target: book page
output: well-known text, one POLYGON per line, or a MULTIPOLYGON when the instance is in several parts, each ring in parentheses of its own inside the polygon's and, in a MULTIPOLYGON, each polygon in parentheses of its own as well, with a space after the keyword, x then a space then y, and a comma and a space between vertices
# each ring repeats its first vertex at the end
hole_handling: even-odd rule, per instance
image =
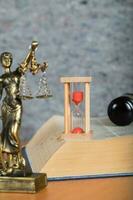
MULTIPOLYGON (((70 149, 70 151, 67 156, 67 157, 69 161, 69 154, 71 158, 71 154, 75 160, 75 154, 71 145, 68 143, 72 140, 68 141, 63 138, 62 137, 64 129, 64 117, 62 116, 54 116, 48 120, 37 132, 34 136, 26 146, 26 151, 33 171, 36 172, 41 172, 39 171, 46 172, 52 176, 52 175, 50 171, 52 167, 55 171, 59 171, 56 168, 56 152, 60 153, 62 148, 66 148, 70 149), (50 166, 48 164, 52 163, 50 166), (50 160, 53 159, 53 161, 50 160)), ((91 121, 91 128, 93 132, 92 137, 88 139, 86 140, 88 141, 77 141, 77 143, 78 144, 74 143, 75 147, 76 148, 81 145, 81 147, 79 147, 79 155, 85 159, 84 155, 89 155, 89 160, 90 158, 90 149, 95 149, 96 151, 94 155, 99 155, 97 156, 101 158, 101 157, 106 151, 110 154, 109 149, 107 149, 107 145, 105 144, 111 143, 106 141, 111 138, 121 138, 120 136, 125 135, 133 134, 133 122, 131 125, 124 127, 120 127, 116 126, 110 122, 108 118, 92 118, 91 121), (82 142, 87 142, 86 145, 86 150, 85 148, 86 153, 82 156, 82 147, 84 150, 84 143, 82 142), (101 154, 97 154, 97 151, 101 153, 101 154), (100 144, 98 141, 99 139, 101 142, 100 144), (104 153, 102 155, 101 149, 104 153)), ((61 163, 57 163, 58 168, 60 169, 61 163)), ((123 140, 121 145, 125 145, 124 138, 123 140)), ((61 152, 62 160, 65 155, 64 156, 61 152)), ((112 144, 113 146, 113 139, 110 140, 112 144)), ((115 147, 116 151, 117 149, 117 144, 115 147)), ((79 162, 77 166, 81 166, 79 164, 79 162)), ((125 148, 127 148, 126 145, 125 148)), ((91 159, 90 162, 92 162, 91 159)), ((86 165, 85 162, 84 165, 86 165)))

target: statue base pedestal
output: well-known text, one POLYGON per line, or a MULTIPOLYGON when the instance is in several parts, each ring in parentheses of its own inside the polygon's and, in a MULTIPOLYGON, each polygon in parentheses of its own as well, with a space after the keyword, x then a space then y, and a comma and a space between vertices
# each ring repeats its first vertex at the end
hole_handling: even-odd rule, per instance
POLYGON ((6 176, 0 177, 0 192, 9 192, 30 193, 35 193, 39 191, 45 187, 47 186, 47 175, 44 173, 34 173, 30 175, 25 177, 8 177, 6 176))

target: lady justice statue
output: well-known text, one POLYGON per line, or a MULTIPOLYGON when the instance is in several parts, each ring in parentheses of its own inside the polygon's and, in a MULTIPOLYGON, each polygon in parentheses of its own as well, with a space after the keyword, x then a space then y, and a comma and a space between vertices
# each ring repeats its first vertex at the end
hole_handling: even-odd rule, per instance
POLYGON ((20 92, 20 85, 21 77, 28 71, 29 71, 34 75, 40 71, 44 72, 48 65, 45 61, 43 64, 38 64, 35 57, 35 51, 38 45, 37 41, 33 41, 30 50, 28 54, 22 63, 17 67, 15 71, 11 71, 11 67, 13 60, 12 54, 9 52, 5 52, 1 54, 0 59, 4 72, 5 73, 0 76, 0 100, 2 97, 1 116, 2 120, 2 124, 0 148, 0 176, 25 176, 25 169, 26 163, 25 159, 22 155, 20 147, 19 133, 21 124, 22 112, 22 98, 20 92), (5 96, 2 96, 3 92, 4 90, 5 96))

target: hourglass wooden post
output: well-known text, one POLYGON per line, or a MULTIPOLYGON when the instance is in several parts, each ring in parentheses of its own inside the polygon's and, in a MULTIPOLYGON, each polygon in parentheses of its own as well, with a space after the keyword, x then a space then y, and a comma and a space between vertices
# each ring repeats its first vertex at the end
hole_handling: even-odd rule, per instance
MULTIPOLYGON (((73 100, 71 96, 71 86, 74 82, 74 84, 83 83, 84 85, 84 92, 82 91, 77 91, 78 94, 74 94, 74 95, 73 99, 75 97, 80 98, 78 97, 82 96, 81 98, 84 102, 85 107, 83 117, 83 127, 84 131, 82 133, 86 134, 90 133, 90 87, 91 77, 61 77, 60 80, 64 85, 64 133, 67 134, 72 133, 72 125, 71 108, 71 101, 73 100)), ((76 130, 78 129, 79 131, 79 126, 76 130)), ((76 104, 78 104, 77 102, 76 104)))

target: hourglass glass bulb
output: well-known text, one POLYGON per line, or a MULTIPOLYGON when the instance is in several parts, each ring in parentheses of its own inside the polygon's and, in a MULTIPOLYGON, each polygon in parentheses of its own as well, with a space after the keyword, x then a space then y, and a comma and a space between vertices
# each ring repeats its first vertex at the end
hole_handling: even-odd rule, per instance
POLYGON ((74 91, 72 94, 72 100, 74 104, 75 108, 75 109, 73 113, 73 128, 71 132, 71 133, 75 133, 75 134, 79 133, 81 133, 79 134, 84 133, 84 131, 81 127, 83 126, 83 118, 82 114, 80 110, 80 105, 83 100, 83 91, 77 90, 78 91, 74 91), (75 121, 75 125, 74 123, 75 121))

